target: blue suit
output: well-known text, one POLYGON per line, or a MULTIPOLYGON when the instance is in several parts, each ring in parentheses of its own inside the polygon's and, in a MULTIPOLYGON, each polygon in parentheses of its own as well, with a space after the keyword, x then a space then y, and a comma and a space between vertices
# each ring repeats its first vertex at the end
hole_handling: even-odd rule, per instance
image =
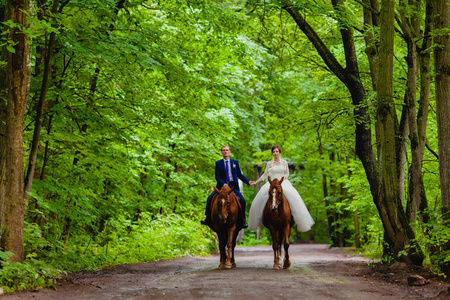
MULTIPOLYGON (((227 182, 230 188, 234 187, 233 192, 238 196, 241 201, 242 211, 245 218, 245 200, 242 194, 241 194, 238 182, 238 178, 248 185, 250 180, 243 175, 237 160, 229 159, 232 176, 234 181, 227 182)), ((226 174, 225 163, 224 159, 222 159, 215 162, 215 178, 217 182, 216 187, 220 190, 226 183, 227 185, 226 178, 226 174)), ((207 198, 207 202, 205 214, 207 219, 210 218, 210 204, 212 197, 217 192, 213 191, 207 198)))
MULTIPOLYGON (((244 198, 240 192, 238 181, 238 178, 244 182, 244 183, 249 184, 249 180, 243 175, 237 160, 230 159, 230 165, 232 176, 234 181, 231 181, 227 184, 231 187, 229 188, 234 187, 234 192, 245 202, 244 198)), ((215 168, 215 178, 217 182, 216 186, 219 190, 227 183, 226 178, 225 161, 223 159, 216 161, 215 168)))

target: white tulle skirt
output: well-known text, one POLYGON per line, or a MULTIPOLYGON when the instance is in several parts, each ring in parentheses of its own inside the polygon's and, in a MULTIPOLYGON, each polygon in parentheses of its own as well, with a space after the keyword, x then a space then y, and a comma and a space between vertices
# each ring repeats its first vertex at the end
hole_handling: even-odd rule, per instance
MULTIPOLYGON (((297 226, 298 231, 302 232, 310 230, 314 222, 314 221, 309 212, 301 197, 297 191, 292 185, 289 180, 285 179, 282 183, 283 192, 289 203, 292 216, 297 226)), ((268 199, 268 194, 270 183, 268 182, 263 185, 255 197, 250 207, 248 229, 253 230, 264 227, 262 223, 263 213, 265 205, 268 199)))

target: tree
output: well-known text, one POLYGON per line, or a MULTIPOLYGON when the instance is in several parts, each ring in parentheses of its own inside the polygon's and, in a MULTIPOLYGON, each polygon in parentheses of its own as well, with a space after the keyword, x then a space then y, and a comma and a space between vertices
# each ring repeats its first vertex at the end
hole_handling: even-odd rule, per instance
POLYGON ((4 198, 0 199, 2 203, 0 207, 5 210, 1 222, 3 233, 1 239, 1 245, 4 250, 14 254, 10 261, 23 261, 24 257, 23 240, 23 229, 25 210, 25 203, 23 197, 23 129, 24 115, 29 96, 31 63, 31 42, 26 33, 29 22, 28 18, 32 13, 32 0, 7 0, 6 5, 5 19, 8 27, 7 41, 8 45, 6 77, 6 121, 5 144, 0 146, 5 148, 5 180, 0 183, 4 185, 4 198))
MULTIPOLYGON (((388 244, 388 251, 401 260, 420 265, 423 259, 422 251, 413 245, 409 248, 410 240, 414 240, 414 234, 407 221, 401 203, 399 191, 395 137, 396 119, 395 111, 388 94, 378 96, 379 102, 377 123, 376 127, 379 131, 379 142, 382 155, 380 163, 376 159, 373 148, 370 117, 366 100, 366 92, 360 77, 359 68, 352 26, 346 17, 346 11, 342 0, 332 0, 333 7, 336 13, 336 19, 339 24, 342 42, 345 53, 346 66, 343 67, 300 12, 300 3, 284 0, 282 8, 288 12, 299 27, 305 34, 314 46, 328 67, 346 86, 351 96, 354 107, 355 133, 355 151, 364 166, 374 202, 377 207, 385 229, 385 239, 388 244), (407 256, 398 256, 403 249, 407 252, 407 256)), ((389 31, 384 33, 393 32, 393 11, 386 21, 385 26, 389 31)), ((381 62, 381 69, 389 70, 389 65, 382 65, 389 62, 388 56, 392 54, 392 49, 386 49, 386 59, 381 62)), ((379 77, 380 66, 375 64, 371 66, 376 69, 376 73, 379 77)), ((382 83, 386 78, 379 79, 378 84, 382 83)), ((393 35, 385 37, 393 39, 393 35)))
MULTIPOLYGON (((447 222, 450 220, 450 33, 450 1, 446 0, 436 0, 433 5, 435 20, 435 28, 436 32, 435 39, 436 46, 434 49, 434 63, 436 75, 435 80, 436 105, 437 115, 439 155, 439 165, 441 189, 443 219, 447 222)), ((442 267, 443 271, 450 276, 450 265, 447 261, 442 267)), ((446 251, 450 250, 450 243, 448 241, 443 247, 446 251)))
MULTIPOLYGON (((377 120, 379 123, 380 148, 382 183, 380 187, 382 195, 380 201, 382 209, 379 214, 383 220, 385 231, 385 240, 390 248, 387 252, 397 254, 402 250, 406 249, 414 235, 402 207, 402 202, 399 191, 399 176, 396 134, 398 134, 397 117, 393 100, 393 89, 392 85, 393 79, 394 24, 395 2, 390 0, 383 0, 381 3, 380 26, 380 43, 378 88, 377 95, 378 102, 377 109, 377 120)), ((413 262, 416 258, 412 256, 413 262)))

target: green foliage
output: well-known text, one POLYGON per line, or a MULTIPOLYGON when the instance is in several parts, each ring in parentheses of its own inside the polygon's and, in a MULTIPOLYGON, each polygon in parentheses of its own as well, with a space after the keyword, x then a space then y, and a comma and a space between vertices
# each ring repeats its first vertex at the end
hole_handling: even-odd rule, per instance
MULTIPOLYGON (((417 240, 418 243, 422 248, 427 256, 425 263, 435 274, 445 277, 444 271, 450 263, 450 251, 445 249, 450 238, 449 220, 443 221, 442 218, 441 210, 440 206, 438 210, 429 210, 428 212, 432 217, 429 222, 420 226, 416 226, 417 240)), ((417 225, 420 225, 419 221, 417 225)))
POLYGON ((207 255, 216 249, 216 242, 212 233, 198 222, 190 219, 184 218, 174 214, 163 217, 161 215, 150 221, 148 215, 143 214, 140 221, 136 225, 132 226, 132 231, 128 234, 121 235, 116 232, 112 238, 114 242, 110 244, 110 255, 113 259, 112 263, 118 263, 149 262, 183 256, 207 255))
POLYGON ((5 257, 5 252, 0 252, 0 256, 2 257, 0 273, 0 285, 6 293, 11 292, 19 291, 32 288, 54 287, 55 279, 59 278, 63 271, 54 267, 54 266, 36 258, 36 254, 28 254, 24 263, 16 263, 18 262, 10 263, 5 257))
POLYGON ((257 236, 257 232, 255 231, 250 231, 246 230, 244 234, 243 242, 241 244, 237 244, 237 246, 252 246, 267 245, 271 245, 270 232, 267 228, 261 228, 260 231, 260 237, 258 240, 257 236))
MULTIPOLYGON (((323 243, 354 245, 356 229, 354 216, 358 219, 361 250, 377 258, 382 258, 383 227, 372 198, 364 170, 354 153, 354 107, 346 87, 332 74, 289 14, 279 9, 280 1, 125 1, 123 9, 116 7, 116 1, 68 1, 60 13, 50 14, 47 7, 51 2, 41 1, 29 33, 33 38, 33 75, 30 98, 25 122, 24 145, 31 144, 38 100, 41 87, 44 58, 49 32, 57 33, 50 86, 46 101, 35 178, 29 200, 25 226, 25 249, 28 259, 22 264, 7 264, 7 253, 0 252, 3 265, 1 283, 9 291, 49 285, 60 273, 94 269, 121 263, 146 262, 188 255, 205 255, 216 248, 215 240, 210 230, 200 225, 206 198, 214 186, 214 161, 221 158, 220 147, 228 143, 248 179, 256 179, 255 165, 271 159, 270 146, 278 143, 283 149, 282 157, 297 165, 288 178, 302 197, 316 223, 310 233, 291 232, 292 241, 311 239, 323 243)), ((346 26, 358 28, 362 17, 361 7, 355 3, 346 3, 347 13, 336 13, 330 2, 294 1, 339 62, 345 67, 346 58, 340 39, 338 19, 346 26)), ((427 225, 430 235, 419 235, 418 242, 428 250, 430 264, 434 267, 447 260, 448 254, 434 250, 448 237, 437 213, 427 225)), ((440 206, 438 162, 431 152, 425 152, 424 179, 430 210, 438 211, 440 206)), ((371 78, 363 38, 357 37, 356 46, 361 76, 368 91, 367 100, 370 111, 375 111, 375 93, 371 91, 371 78)), ((398 58, 395 62, 395 105, 402 107, 405 88, 404 60, 398 58)), ((435 103, 431 102, 427 144, 437 152, 435 103)), ((263 228, 259 241, 255 232, 245 232, 244 245, 266 245, 270 243, 270 233, 263 228)), ((244 186, 248 210, 256 192, 254 187, 244 186)), ((396 57, 404 57, 407 49, 398 36, 396 57)))
POLYGON ((216 249, 215 239, 211 232, 197 222, 174 214, 166 216, 159 216, 152 220, 148 214, 143 214, 141 219, 137 223, 133 224, 124 220, 115 224, 108 224, 115 229, 106 231, 95 238, 79 236, 71 241, 61 253, 53 253, 53 263, 63 266, 71 272, 97 269, 104 266, 127 263, 148 262, 184 256, 206 255, 216 249))
POLYGON ((10 292, 33 288, 53 287, 55 280, 65 273, 86 270, 93 270, 112 265, 128 263, 148 262, 185 256, 207 255, 217 249, 214 235, 197 221, 174 214, 164 216, 160 215, 152 220, 149 214, 144 213, 139 221, 134 224, 124 219, 113 224, 107 224, 115 229, 106 230, 94 238, 81 235, 76 236, 65 244, 52 245, 50 237, 48 241, 41 236, 41 229, 35 224, 26 224, 27 257, 24 263, 9 263, 8 258, 12 253, 0 252, 0 258, 2 262, 2 269, 0 269, 0 284, 6 292, 10 292))

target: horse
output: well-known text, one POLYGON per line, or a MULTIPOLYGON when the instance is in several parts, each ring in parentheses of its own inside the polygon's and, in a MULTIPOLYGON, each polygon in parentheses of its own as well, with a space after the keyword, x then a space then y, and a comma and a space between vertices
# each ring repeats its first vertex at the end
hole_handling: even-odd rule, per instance
POLYGON ((283 268, 286 269, 290 267, 291 263, 290 263, 288 250, 289 248, 289 239, 291 228, 294 224, 294 220, 292 216, 289 204, 283 192, 282 185, 284 178, 280 180, 276 179, 272 180, 269 175, 268 179, 270 184, 269 191, 269 197, 264 208, 263 217, 263 225, 269 229, 272 237, 272 246, 274 253, 274 262, 273 269, 281 269, 281 264, 280 260, 281 256, 281 245, 284 244, 284 250, 285 254, 283 268))
POLYGON ((238 200, 236 196, 233 192, 234 187, 230 188, 228 185, 224 185, 219 191, 216 186, 214 190, 218 193, 214 196, 211 211, 211 223, 210 227, 215 233, 216 231, 219 240, 220 260, 219 269, 230 269, 236 267, 236 264, 234 258, 234 249, 236 245, 236 239, 239 232, 242 228, 242 224, 238 220, 238 200))

